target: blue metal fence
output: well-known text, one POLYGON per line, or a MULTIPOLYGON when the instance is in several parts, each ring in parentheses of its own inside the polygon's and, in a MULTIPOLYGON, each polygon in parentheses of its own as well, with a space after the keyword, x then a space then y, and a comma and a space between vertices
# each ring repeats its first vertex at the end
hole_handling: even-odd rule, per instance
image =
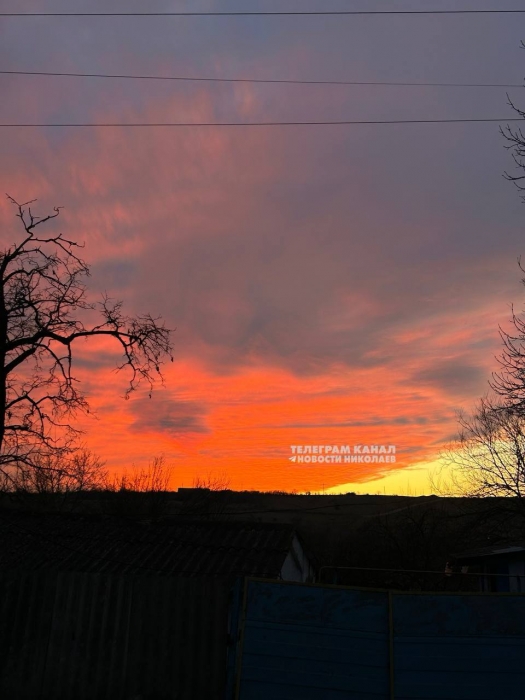
POLYGON ((393 594, 393 609, 395 699, 400 700, 419 698, 430 699, 491 700, 525 698, 525 596, 499 594, 469 595, 393 594))
POLYGON ((346 700, 499 700, 525 697, 525 595, 416 594, 282 583, 247 579, 241 621, 235 696, 238 700, 346 700))

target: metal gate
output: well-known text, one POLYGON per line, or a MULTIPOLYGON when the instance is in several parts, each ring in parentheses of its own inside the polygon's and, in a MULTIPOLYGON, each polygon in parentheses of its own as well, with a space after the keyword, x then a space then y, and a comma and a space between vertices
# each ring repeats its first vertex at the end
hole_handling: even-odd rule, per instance
POLYGON ((525 697, 525 596, 512 594, 417 594, 286 583, 247 579, 241 617, 235 686, 231 691, 236 700, 346 700, 499 700, 525 697))

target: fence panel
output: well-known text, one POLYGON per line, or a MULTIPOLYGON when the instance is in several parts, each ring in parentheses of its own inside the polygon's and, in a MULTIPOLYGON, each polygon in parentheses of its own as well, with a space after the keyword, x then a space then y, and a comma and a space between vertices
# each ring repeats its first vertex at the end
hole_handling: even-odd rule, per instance
POLYGON ((368 700, 496 700, 525 697, 525 595, 504 594, 413 594, 252 580, 246 582, 240 649, 238 653, 236 699, 241 700, 260 700, 267 698, 286 700, 368 700))
POLYGON ((494 700, 502 698, 516 698, 525 696, 525 596, 499 595, 471 595, 393 594, 395 698, 399 700, 418 698, 425 700, 446 700, 459 698, 463 700, 494 700))
POLYGON ((376 700, 386 700, 389 696, 388 594, 381 592, 367 592, 323 587, 286 585, 251 580, 247 587, 243 622, 242 665, 238 691, 241 700, 259 700, 263 698, 298 700, 357 698, 376 700))

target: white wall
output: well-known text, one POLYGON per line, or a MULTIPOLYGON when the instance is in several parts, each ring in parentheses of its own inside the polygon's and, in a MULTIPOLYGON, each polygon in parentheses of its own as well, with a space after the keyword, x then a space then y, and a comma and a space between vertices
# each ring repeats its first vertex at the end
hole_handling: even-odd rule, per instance
POLYGON ((291 549, 284 562, 280 574, 282 579, 289 581, 305 582, 313 579, 313 569, 297 537, 294 535, 291 549))

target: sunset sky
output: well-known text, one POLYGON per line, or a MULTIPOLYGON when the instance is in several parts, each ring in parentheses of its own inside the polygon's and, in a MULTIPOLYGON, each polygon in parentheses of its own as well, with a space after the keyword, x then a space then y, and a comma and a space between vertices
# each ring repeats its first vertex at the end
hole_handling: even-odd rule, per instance
MULTIPOLYGON (((514 167, 497 123, 463 124, 141 128, 0 128, 0 189, 21 201, 38 198, 36 212, 43 215, 57 205, 66 207, 48 229, 85 243, 84 257, 92 267, 90 288, 95 299, 105 292, 124 301, 127 312, 161 314, 174 332, 175 361, 165 366, 165 387, 123 399, 127 375, 114 373, 119 348, 101 341, 77 346, 76 372, 97 416, 81 420, 85 442, 115 471, 139 468, 161 453, 174 465, 173 487, 191 485, 196 476, 226 476, 234 489, 428 492, 428 472, 456 430, 456 410, 470 408, 486 391, 500 345, 497 324, 507 325, 512 302, 521 309, 524 297, 516 258, 525 252, 525 207, 514 187, 502 177, 514 167), (305 465, 289 462, 290 445, 352 445, 357 443, 397 446, 396 464, 305 465)), ((525 73, 523 15, 419 16, 297 17, 0 18, 0 70, 270 79, 522 84, 525 73)), ((513 118, 506 94, 524 107, 522 88, 359 86, 191 82, 0 75, 0 123, 226 122, 513 118)), ((430 9, 422 0, 283 0, 152 2, 147 11, 203 10, 430 9)), ((0 12, 109 11, 106 2, 2 0, 0 12)), ((13 205, 0 199, 1 241, 7 246, 21 236, 13 205)), ((110 11, 144 11, 144 2, 113 0, 110 11)), ((464 10, 500 7, 494 0, 462 0, 464 10)), ((458 9, 456 0, 434 0, 432 9, 458 9)))

